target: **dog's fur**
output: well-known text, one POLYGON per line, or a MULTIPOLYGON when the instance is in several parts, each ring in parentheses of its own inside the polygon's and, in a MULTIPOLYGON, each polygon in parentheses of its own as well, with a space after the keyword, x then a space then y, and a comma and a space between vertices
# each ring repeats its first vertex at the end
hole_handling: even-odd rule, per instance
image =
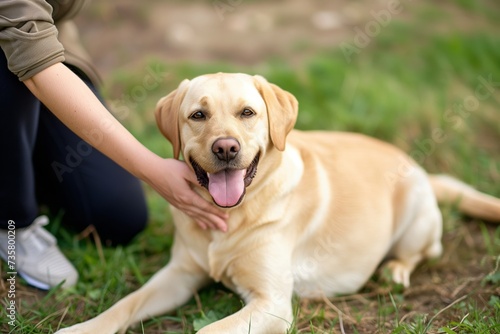
POLYGON ((160 129, 172 144, 176 158, 182 153, 186 162, 196 171, 201 186, 195 186, 196 191, 206 198, 227 209, 230 215, 227 233, 213 230, 203 230, 189 217, 176 209, 172 209, 176 229, 171 261, 142 288, 131 294, 97 317, 57 333, 106 333, 123 332, 131 324, 148 317, 171 311, 186 302, 195 291, 212 281, 220 281, 240 295, 246 304, 240 311, 201 329, 199 333, 233 334, 238 333, 285 333, 293 321, 291 301, 293 292, 302 297, 315 298, 357 292, 385 259, 395 281, 408 287, 410 273, 421 260, 441 255, 442 220, 436 199, 456 204, 464 213, 492 221, 500 221, 500 200, 477 191, 461 182, 446 176, 430 176, 407 155, 392 145, 359 134, 327 132, 303 132, 292 129, 297 117, 298 103, 292 95, 258 76, 217 73, 183 81, 177 89, 159 101, 155 115, 160 129))

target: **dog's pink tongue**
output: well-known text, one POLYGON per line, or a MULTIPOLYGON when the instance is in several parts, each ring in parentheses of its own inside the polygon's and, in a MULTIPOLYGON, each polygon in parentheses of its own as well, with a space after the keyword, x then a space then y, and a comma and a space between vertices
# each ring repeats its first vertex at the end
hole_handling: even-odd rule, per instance
POLYGON ((246 170, 226 170, 213 174, 209 174, 209 184, 208 189, 212 197, 217 204, 222 207, 230 207, 236 205, 243 194, 245 189, 244 178, 246 170))

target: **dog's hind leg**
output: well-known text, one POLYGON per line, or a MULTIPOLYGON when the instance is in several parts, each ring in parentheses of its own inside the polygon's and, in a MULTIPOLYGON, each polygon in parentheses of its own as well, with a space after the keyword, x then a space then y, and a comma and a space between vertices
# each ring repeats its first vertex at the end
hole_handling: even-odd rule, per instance
POLYGON ((410 284, 410 275, 419 262, 425 259, 435 258, 440 256, 442 252, 441 235, 442 237, 442 216, 431 188, 426 184, 422 184, 415 191, 413 199, 409 204, 408 210, 411 214, 409 221, 404 227, 398 238, 394 243, 388 255, 390 259, 387 264, 387 268, 391 271, 393 281, 408 287, 410 284))
POLYGON ((436 223, 427 221, 427 217, 415 220, 415 227, 409 229, 408 233, 404 235, 394 246, 391 252, 391 258, 386 265, 392 273, 392 278, 395 283, 401 284, 405 287, 409 287, 410 283, 410 275, 418 264, 420 262, 425 259, 435 258, 441 255, 442 247, 439 236, 441 233, 428 231, 428 234, 421 234, 422 230, 417 225, 430 224, 438 224, 436 223))

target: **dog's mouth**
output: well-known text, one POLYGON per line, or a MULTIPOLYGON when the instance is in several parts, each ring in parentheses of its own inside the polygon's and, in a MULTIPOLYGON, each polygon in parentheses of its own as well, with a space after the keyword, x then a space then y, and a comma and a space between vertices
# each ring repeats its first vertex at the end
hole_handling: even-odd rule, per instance
POLYGON ((246 169, 237 169, 229 168, 223 169, 215 173, 207 173, 194 159, 190 158, 190 162, 196 174, 199 184, 208 190, 214 202, 220 207, 229 208, 238 205, 242 200, 246 192, 246 188, 250 185, 257 172, 257 167, 260 154, 257 154, 246 169))

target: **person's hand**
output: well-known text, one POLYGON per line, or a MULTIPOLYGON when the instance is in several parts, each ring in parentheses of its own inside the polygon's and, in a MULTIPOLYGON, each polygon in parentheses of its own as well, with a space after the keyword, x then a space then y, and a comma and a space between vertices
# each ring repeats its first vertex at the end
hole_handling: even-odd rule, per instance
POLYGON ((150 178, 150 185, 172 205, 185 213, 195 220, 202 229, 210 228, 215 229, 219 229, 223 231, 227 231, 227 226, 226 221, 229 217, 225 212, 208 202, 190 188, 189 183, 197 184, 198 182, 194 173, 184 162, 173 159, 162 159, 157 161, 158 167, 154 169, 157 174, 154 179, 150 178))

